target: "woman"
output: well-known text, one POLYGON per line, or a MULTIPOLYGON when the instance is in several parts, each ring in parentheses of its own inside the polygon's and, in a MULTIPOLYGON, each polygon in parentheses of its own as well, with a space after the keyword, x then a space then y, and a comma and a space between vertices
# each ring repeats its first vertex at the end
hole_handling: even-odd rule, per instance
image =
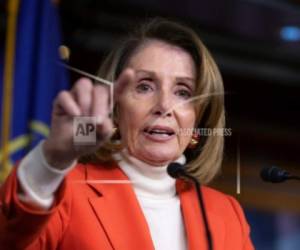
MULTIPOLYGON (((190 184, 184 181, 176 181, 168 176, 166 169, 168 164, 175 161, 186 165, 186 170, 203 183, 207 183, 217 174, 222 160, 223 136, 199 137, 195 128, 199 126, 212 129, 224 127, 223 83, 218 70, 209 53, 195 33, 188 28, 165 20, 155 19, 145 24, 107 57, 99 72, 99 76, 115 82, 114 99, 110 98, 108 89, 101 85, 93 84, 87 79, 82 79, 77 82, 71 91, 64 91, 59 94, 54 103, 50 136, 25 157, 9 177, 1 191, 2 209, 0 220, 0 243, 6 249, 167 249, 207 249, 204 225, 195 190, 190 184), (95 145, 74 145, 73 140, 73 118, 78 116, 91 116, 97 118, 97 140, 95 145), (114 102, 113 120, 111 117, 110 102, 114 102), (86 163, 78 163, 78 158, 86 163)), ((237 202, 231 197, 206 187, 202 187, 208 221, 212 235, 214 249, 253 249, 249 235, 249 227, 237 202)))

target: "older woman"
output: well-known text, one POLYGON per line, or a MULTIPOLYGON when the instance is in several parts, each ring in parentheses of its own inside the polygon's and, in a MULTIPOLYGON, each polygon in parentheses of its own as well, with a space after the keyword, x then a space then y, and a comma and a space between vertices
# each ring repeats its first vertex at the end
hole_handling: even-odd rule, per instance
MULTIPOLYGON (((54 103, 50 136, 25 157, 9 177, 1 191, 2 207, 0 218, 0 237, 1 249, 125 249, 136 250, 145 249, 180 250, 187 249, 198 250, 207 248, 204 225, 195 190, 189 183, 175 180, 168 176, 166 169, 168 164, 175 161, 185 165, 186 171, 203 183, 207 183, 217 174, 222 160, 223 136, 199 137, 196 128, 200 126, 211 129, 224 127, 223 85, 218 69, 209 53, 198 37, 191 29, 169 21, 156 19, 145 24, 128 38, 104 60, 98 75, 115 83, 113 120, 111 117, 110 102, 113 102, 106 87, 97 84, 93 85, 89 79, 80 79, 70 91, 60 92, 54 103), (73 118, 78 116, 89 116, 97 118, 97 139, 95 145, 75 145, 73 139, 73 118)), ((209 225, 212 235, 214 249, 226 249, 230 250, 253 249, 249 235, 249 227, 237 202, 231 197, 207 187, 202 187, 209 225)))

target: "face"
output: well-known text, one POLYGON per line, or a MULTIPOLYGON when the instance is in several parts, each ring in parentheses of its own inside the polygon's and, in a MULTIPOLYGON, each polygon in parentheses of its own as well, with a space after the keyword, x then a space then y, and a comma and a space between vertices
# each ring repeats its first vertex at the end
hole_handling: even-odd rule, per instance
POLYGON ((128 150, 131 155, 143 161, 155 166, 164 165, 178 158, 186 148, 190 141, 192 135, 182 132, 193 128, 195 124, 196 116, 195 108, 192 102, 188 102, 188 99, 193 96, 195 89, 195 80, 196 72, 194 63, 192 57, 181 48, 159 41, 150 41, 139 49, 130 59, 127 66, 134 70, 135 74, 134 80, 127 85, 119 100, 119 110, 118 123, 120 130, 122 143, 128 150))

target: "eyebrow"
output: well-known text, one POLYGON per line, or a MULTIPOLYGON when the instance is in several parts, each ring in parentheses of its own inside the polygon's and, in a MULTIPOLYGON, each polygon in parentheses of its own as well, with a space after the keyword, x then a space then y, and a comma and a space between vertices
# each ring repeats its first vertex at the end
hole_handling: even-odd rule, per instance
MULTIPOLYGON (((177 80, 182 81, 188 81, 194 83, 195 83, 195 79, 192 77, 175 77, 176 80, 179 81, 177 80)), ((146 70, 136 70, 137 73, 146 73, 151 75, 152 76, 156 76, 156 73, 152 71, 146 70)))
POLYGON ((195 91, 196 86, 194 85, 196 85, 195 80, 194 78, 186 77, 176 77, 176 80, 182 83, 179 85, 184 85, 190 89, 191 91, 195 91))
POLYGON ((150 76, 155 76, 156 75, 155 72, 146 70, 136 70, 137 73, 144 73, 152 75, 150 76))
POLYGON ((191 77, 176 77, 176 81, 177 80, 183 81, 181 80, 186 81, 195 82, 195 79, 191 77))

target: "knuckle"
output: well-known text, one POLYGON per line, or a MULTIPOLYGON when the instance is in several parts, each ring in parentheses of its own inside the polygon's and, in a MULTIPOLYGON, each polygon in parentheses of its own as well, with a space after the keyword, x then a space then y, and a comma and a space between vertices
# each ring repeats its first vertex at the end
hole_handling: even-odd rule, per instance
POLYGON ((93 89, 95 94, 107 94, 108 92, 108 87, 103 85, 104 84, 99 85, 101 84, 96 84, 98 85, 95 85, 93 89))
POLYGON ((92 84, 91 80, 90 80, 87 78, 82 78, 78 80, 75 84, 74 89, 78 91, 89 91, 93 88, 93 84, 92 84))
POLYGON ((58 95, 57 99, 60 100, 68 97, 69 96, 69 92, 65 90, 64 90, 62 91, 58 94, 58 95))

